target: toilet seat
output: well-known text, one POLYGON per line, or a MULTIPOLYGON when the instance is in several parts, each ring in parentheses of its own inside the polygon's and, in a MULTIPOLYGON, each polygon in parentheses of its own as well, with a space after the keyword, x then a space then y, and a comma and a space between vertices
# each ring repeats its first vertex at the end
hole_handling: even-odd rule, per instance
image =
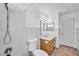
POLYGON ((45 51, 38 49, 34 51, 33 52, 33 56, 48 56, 48 55, 45 51))

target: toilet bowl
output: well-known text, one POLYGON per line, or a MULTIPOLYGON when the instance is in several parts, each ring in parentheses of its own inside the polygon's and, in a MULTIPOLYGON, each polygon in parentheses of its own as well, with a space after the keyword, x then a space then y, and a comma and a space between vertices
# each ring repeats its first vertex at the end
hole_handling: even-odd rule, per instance
POLYGON ((48 55, 45 51, 38 49, 34 51, 33 52, 33 56, 48 56, 48 55))
POLYGON ((44 51, 40 49, 37 49, 37 44, 38 46, 37 41, 37 39, 31 39, 33 40, 28 40, 27 44, 28 42, 28 50, 30 54, 30 55, 35 56, 48 56, 48 54, 44 51))

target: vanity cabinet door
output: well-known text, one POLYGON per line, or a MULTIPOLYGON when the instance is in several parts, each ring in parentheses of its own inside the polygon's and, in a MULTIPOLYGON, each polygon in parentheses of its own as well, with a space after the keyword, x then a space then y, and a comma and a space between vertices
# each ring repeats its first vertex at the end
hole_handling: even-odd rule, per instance
POLYGON ((49 53, 50 55, 55 47, 54 41, 55 42, 56 41, 52 40, 50 42, 49 49, 49 53))
POLYGON ((48 53, 49 51, 49 41, 42 39, 40 41, 40 49, 41 49, 48 53))
POLYGON ((52 40, 48 41, 50 40, 40 39, 40 49, 41 49, 48 53, 48 55, 52 55, 51 54, 55 46, 54 45, 54 41, 52 40))

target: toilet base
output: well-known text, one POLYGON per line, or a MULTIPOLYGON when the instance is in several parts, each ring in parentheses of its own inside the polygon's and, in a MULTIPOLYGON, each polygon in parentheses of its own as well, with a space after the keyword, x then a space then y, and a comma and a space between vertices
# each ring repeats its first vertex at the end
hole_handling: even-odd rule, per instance
POLYGON ((33 56, 33 54, 30 50, 29 52, 29 56, 33 56))
POLYGON ((29 52, 30 54, 30 56, 48 56, 48 55, 45 51, 38 49, 36 50, 35 50, 31 52, 29 52))

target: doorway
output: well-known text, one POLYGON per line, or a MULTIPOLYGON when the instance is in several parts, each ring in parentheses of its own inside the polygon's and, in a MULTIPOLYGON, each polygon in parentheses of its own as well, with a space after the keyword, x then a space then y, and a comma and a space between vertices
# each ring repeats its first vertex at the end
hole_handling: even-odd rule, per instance
POLYGON ((60 41, 60 45, 64 45, 76 48, 76 18, 77 14, 76 10, 71 10, 73 11, 68 11, 59 13, 59 29, 60 41))

